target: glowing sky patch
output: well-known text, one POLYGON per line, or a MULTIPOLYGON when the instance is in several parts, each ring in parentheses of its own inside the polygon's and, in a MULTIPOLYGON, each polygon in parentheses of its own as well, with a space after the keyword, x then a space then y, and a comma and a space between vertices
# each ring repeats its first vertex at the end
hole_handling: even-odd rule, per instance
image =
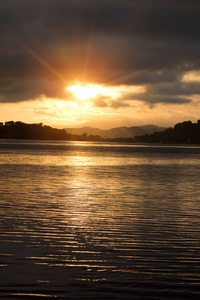
POLYGON ((100 94, 104 95, 106 90, 102 87, 98 85, 90 84, 84 84, 78 83, 78 84, 67 87, 67 90, 71 92, 75 95, 75 97, 81 100, 83 99, 87 99, 96 97, 99 93, 100 94))
POLYGON ((145 87, 143 86, 126 86, 122 85, 118 86, 111 86, 107 87, 100 85, 93 84, 87 83, 80 83, 76 84, 75 84, 66 88, 68 91, 72 92, 77 99, 82 100, 92 99, 99 96, 103 96, 107 98, 117 99, 126 94, 134 94, 141 93, 145 91, 145 87))
POLYGON ((182 82, 200 82, 200 71, 189 71, 191 72, 187 72, 182 78, 182 82))

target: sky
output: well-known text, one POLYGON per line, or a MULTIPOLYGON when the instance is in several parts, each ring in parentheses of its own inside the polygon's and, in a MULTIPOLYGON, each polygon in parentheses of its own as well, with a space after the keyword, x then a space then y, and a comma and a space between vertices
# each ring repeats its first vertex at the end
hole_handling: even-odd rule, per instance
POLYGON ((92 0, 1 0, 0 6, 0 121, 21 121, 27 123, 41 123, 55 127, 91 126, 104 129, 121 126, 130 126, 152 124, 163 126, 172 126, 177 123, 189 120, 196 123, 200 116, 200 1, 189 0, 92 0))

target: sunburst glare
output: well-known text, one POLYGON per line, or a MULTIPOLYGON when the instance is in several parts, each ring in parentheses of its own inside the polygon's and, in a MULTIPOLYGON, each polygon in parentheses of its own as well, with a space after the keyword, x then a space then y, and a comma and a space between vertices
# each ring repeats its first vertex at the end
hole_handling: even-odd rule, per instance
POLYGON ((81 100, 93 98, 97 97, 98 95, 102 95, 107 96, 108 94, 108 89, 99 85, 79 83, 68 87, 67 86, 67 90, 73 93, 77 99, 81 100))

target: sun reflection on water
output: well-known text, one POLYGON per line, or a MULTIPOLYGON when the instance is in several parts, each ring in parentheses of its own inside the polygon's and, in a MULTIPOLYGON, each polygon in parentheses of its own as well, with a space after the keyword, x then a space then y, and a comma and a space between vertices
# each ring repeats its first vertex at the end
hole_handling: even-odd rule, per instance
POLYGON ((159 291, 164 281, 169 288, 168 293, 178 293, 184 299, 183 281, 187 290, 192 289, 199 279, 199 210, 198 192, 200 166, 197 153, 182 154, 170 151, 162 157, 156 148, 135 152, 133 148, 120 145, 109 147, 91 143, 40 143, 33 145, 24 143, 19 147, 1 150, 0 157, 8 160, 1 164, 0 172, 1 210, 1 236, 3 247, 1 258, 2 271, 1 284, 1 298, 12 297, 51 297, 78 298, 81 291, 85 291, 84 298, 98 298, 99 283, 109 290, 112 296, 113 286, 119 288, 115 294, 120 292, 121 300, 126 294, 127 286, 131 286, 131 294, 139 290, 141 294, 148 279, 153 291, 159 291), (89 289, 91 282, 94 287, 90 294, 89 289), (196 155, 196 164, 191 160, 196 155), (174 287, 170 286, 173 279, 174 287))

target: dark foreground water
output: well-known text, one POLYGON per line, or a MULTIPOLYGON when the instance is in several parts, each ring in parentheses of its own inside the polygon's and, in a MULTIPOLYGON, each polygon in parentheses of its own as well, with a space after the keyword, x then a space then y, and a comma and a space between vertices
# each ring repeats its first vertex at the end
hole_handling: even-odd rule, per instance
POLYGON ((8 141, 0 140, 0 196, 1 200, 0 221, 1 244, 0 261, 0 299, 40 299, 44 298, 77 299, 200 299, 200 148, 187 146, 156 146, 103 144, 99 143, 8 141))

